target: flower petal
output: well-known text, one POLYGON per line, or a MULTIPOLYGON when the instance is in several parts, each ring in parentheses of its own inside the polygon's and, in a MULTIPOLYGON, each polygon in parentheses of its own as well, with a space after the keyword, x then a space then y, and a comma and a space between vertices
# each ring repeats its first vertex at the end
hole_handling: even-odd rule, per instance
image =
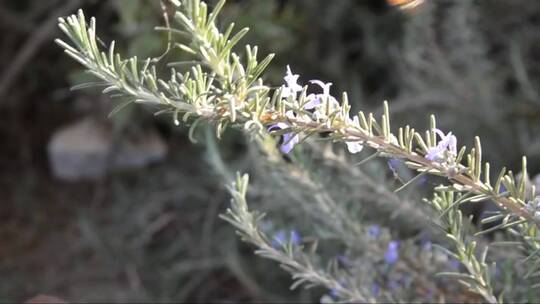
POLYGON ((436 134, 440 136, 442 140, 444 137, 445 139, 445 134, 439 129, 437 128, 433 128, 433 131, 437 133, 436 134))
POLYGON ((353 125, 356 127, 360 128, 360 125, 358 116, 354 116, 353 119, 353 125))
POLYGON ((290 240, 292 244, 297 246, 301 244, 302 240, 301 236, 300 235, 297 230, 292 230, 290 233, 290 240))
POLYGON ((384 255, 385 262, 389 264, 394 264, 399 258, 399 242, 397 241, 391 241, 388 245, 387 250, 384 255))
POLYGON ((354 154, 359 152, 362 151, 363 147, 362 142, 358 141, 359 142, 346 142, 347 148, 350 153, 354 154))
POLYGON ((267 131, 269 132, 275 129, 285 129, 289 128, 289 125, 285 123, 281 122, 278 123, 273 125, 268 128, 267 131))
POLYGON ((444 149, 441 150, 439 146, 435 147, 433 147, 428 149, 428 153, 425 156, 425 158, 431 161, 435 161, 441 158, 441 154, 443 153, 444 149))
POLYGON ((310 80, 310 83, 315 84, 319 86, 323 89, 323 95, 327 96, 330 95, 330 88, 332 85, 332 83, 324 83, 323 81, 317 80, 310 80))
POLYGON ((457 140, 455 136, 450 133, 449 134, 450 137, 449 142, 449 151, 453 153, 453 155, 457 155, 457 140))
POLYGON ((281 151, 286 154, 290 153, 293 149, 295 145, 299 142, 299 138, 298 134, 294 135, 291 133, 287 133, 283 135, 283 143, 280 148, 281 151))
POLYGON ((283 230, 279 230, 274 236, 272 240, 272 245, 274 248, 278 248, 283 246, 285 244, 287 236, 286 237, 286 232, 283 230))
POLYGON ((289 64, 287 67, 286 77, 285 75, 284 79, 287 85, 282 87, 282 97, 287 98, 290 96, 296 96, 296 93, 302 91, 302 86, 298 85, 297 83, 299 76, 298 74, 293 74, 291 70, 289 64))
POLYGON ((291 110, 289 110, 285 112, 285 116, 290 119, 292 119, 296 118, 296 117, 293 111, 291 110))
POLYGON ((318 96, 314 94, 311 94, 307 96, 307 98, 308 102, 304 105, 304 109, 309 110, 313 109, 321 104, 322 104, 322 99, 318 96))

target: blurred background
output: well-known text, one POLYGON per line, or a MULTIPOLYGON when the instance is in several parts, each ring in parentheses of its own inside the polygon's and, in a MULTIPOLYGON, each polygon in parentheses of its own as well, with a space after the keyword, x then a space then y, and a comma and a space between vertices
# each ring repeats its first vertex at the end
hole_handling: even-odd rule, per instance
MULTIPOLYGON (((87 16, 96 16, 102 41, 116 40, 122 53, 141 57, 159 56, 166 46, 167 36, 152 29, 164 25, 163 12, 158 0, 2 0, 0 8, 0 302, 23 301, 38 294, 51 294, 67 300, 128 302, 161 301, 308 301, 319 298, 322 291, 289 291, 290 277, 273 263, 253 256, 253 248, 240 242, 231 227, 217 217, 229 204, 222 171, 216 170, 216 158, 221 158, 229 169, 252 172, 255 209, 269 210, 287 226, 297 209, 286 207, 290 198, 279 196, 279 175, 267 176, 259 154, 252 151, 240 132, 228 131, 217 147, 201 133, 199 144, 190 144, 185 127, 174 127, 169 117, 156 117, 147 109, 133 105, 108 119, 113 104, 96 89, 70 91, 71 86, 93 80, 52 41, 61 36, 56 19, 83 8, 87 16)), ((277 56, 266 76, 267 81, 279 86, 288 63, 305 84, 310 78, 334 82, 333 93, 347 91, 354 109, 379 112, 383 99, 390 102, 393 126, 409 124, 417 129, 426 128, 429 114, 436 113, 442 130, 452 130, 464 145, 471 146, 474 135, 483 138, 485 158, 497 169, 504 165, 518 173, 522 154, 528 155, 531 181, 540 169, 540 81, 540 1, 520 0, 427 0, 412 8, 403 8, 389 0, 230 0, 220 20, 252 28, 243 42, 259 46, 263 53, 275 52, 277 56)), ((376 218, 402 234, 414 227, 387 214, 376 218)), ((371 168, 374 181, 390 178, 380 166, 371 168)), ((335 178, 330 192, 343 193, 346 181, 335 178)), ((175 50, 166 60, 178 60, 180 55, 175 50)), ((481 214, 482 210, 471 210, 471 214, 481 214)))

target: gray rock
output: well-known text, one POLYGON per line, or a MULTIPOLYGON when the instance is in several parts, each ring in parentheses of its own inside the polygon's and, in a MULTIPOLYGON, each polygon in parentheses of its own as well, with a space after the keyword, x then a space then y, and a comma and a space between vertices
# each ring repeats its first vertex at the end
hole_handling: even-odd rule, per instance
POLYGON ((157 162, 164 159, 167 153, 167 147, 163 140, 155 130, 139 133, 134 137, 124 138, 118 143, 114 144, 112 130, 92 118, 85 118, 56 131, 48 145, 48 155, 51 169, 55 177, 64 180, 72 181, 84 179, 98 179, 113 170, 123 169, 134 169, 141 168, 152 162, 157 162))

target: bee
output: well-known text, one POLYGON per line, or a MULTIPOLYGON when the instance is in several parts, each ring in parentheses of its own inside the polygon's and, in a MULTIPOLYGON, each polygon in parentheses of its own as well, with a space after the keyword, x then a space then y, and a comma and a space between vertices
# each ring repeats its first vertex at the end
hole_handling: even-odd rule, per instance
POLYGON ((426 0, 387 0, 387 3, 391 6, 395 7, 402 10, 411 10, 416 8, 423 4, 426 0))

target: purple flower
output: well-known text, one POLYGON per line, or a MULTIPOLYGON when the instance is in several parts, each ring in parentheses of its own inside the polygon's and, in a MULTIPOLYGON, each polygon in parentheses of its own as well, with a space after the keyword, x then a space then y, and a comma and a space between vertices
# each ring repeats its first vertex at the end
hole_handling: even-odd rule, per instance
POLYGON ((295 99, 297 93, 302 91, 303 87, 298 84, 297 83, 299 76, 300 75, 294 74, 293 74, 291 70, 289 65, 287 65, 287 71, 286 75, 284 79, 286 83, 282 90, 282 97, 287 98, 292 95, 295 99))
POLYGON ((534 199, 527 202, 526 209, 530 212, 534 212, 539 210, 540 208, 540 197, 538 196, 534 198, 534 199))
POLYGON ((307 98, 308 102, 303 106, 304 109, 309 110, 313 109, 320 105, 322 103, 322 99, 317 97, 313 94, 311 94, 307 96, 307 98))
POLYGON ((538 196, 533 199, 535 200, 528 201, 527 205, 526 206, 526 210, 532 214, 533 214, 533 218, 536 220, 540 220, 540 196, 538 196))
POLYGON ((433 243, 431 241, 431 233, 427 231, 422 231, 420 234, 420 248, 421 246, 422 250, 431 251, 433 246, 432 247, 433 243))
POLYGON ((451 256, 449 264, 451 269, 458 270, 460 267, 461 266, 461 262, 456 259, 452 257, 451 256))
MULTIPOLYGON (((332 288, 330 292, 330 296, 334 299, 338 299, 340 294, 340 290, 339 292, 338 288, 332 288)), ((346 284, 346 281, 344 279, 340 279, 338 282, 339 287, 344 288, 346 284)))
POLYGON ((272 240, 272 247, 277 248, 281 247, 285 244, 286 240, 286 232, 283 230, 279 230, 274 236, 272 240))
POLYGON ((429 241, 425 241, 424 243, 423 241, 422 248, 423 250, 427 251, 431 251, 432 247, 432 243, 429 241))
POLYGON ((401 285, 399 281, 400 280, 392 279, 388 282, 388 287, 390 290, 395 292, 396 291, 399 289, 400 289, 401 285))
POLYGON ((381 226, 376 225, 372 225, 370 226, 369 227, 367 233, 369 237, 373 238, 377 238, 379 237, 381 232, 380 227, 381 226))
POLYGON ((387 162, 388 165, 391 170, 395 172, 396 170, 397 172, 398 168, 402 165, 402 161, 396 158, 390 158, 387 162))
POLYGON ((337 289, 333 288, 332 290, 331 288, 329 295, 333 300, 337 300, 339 297, 339 291, 338 293, 337 289))
POLYGON ((371 292, 374 296, 378 296, 380 292, 380 285, 374 282, 373 284, 372 282, 371 288, 371 292))
POLYGON ((290 233, 290 239, 292 244, 298 246, 302 242, 300 234, 296 230, 292 230, 290 233))
MULTIPOLYGON (((293 149, 295 145, 299 143, 300 139, 298 133, 289 132, 284 134, 283 135, 283 142, 280 148, 281 151, 286 154, 290 153, 293 149)), ((267 131, 271 131, 275 129, 285 129, 290 128, 290 125, 286 123, 282 122, 276 124, 269 127, 267 131)), ((289 118, 295 118, 294 114, 292 111, 288 111, 284 114, 289 118)))
MULTIPOLYGON (((325 101, 329 103, 328 107, 331 111, 339 107, 339 103, 337 101, 334 97, 330 95, 330 88, 332 85, 332 83, 325 83, 319 80, 312 80, 309 82, 317 85, 323 89, 323 94, 310 94, 307 96, 308 102, 304 107, 306 109, 311 109, 315 108, 320 105, 325 101)), ((327 113, 323 112, 326 111, 326 106, 325 109, 317 109, 314 113, 315 118, 317 119, 325 117, 327 113)))
POLYGON ((281 151, 286 154, 290 153, 293 149, 295 145, 299 143, 300 139, 298 134, 287 133, 283 135, 283 143, 280 148, 281 151))
POLYGON ((337 259, 343 266, 347 267, 351 267, 352 265, 352 263, 347 256, 343 255, 339 255, 338 254, 337 259))
POLYGON ((434 130, 441 138, 436 147, 429 148, 425 157, 426 159, 439 162, 445 160, 446 156, 445 153, 447 152, 451 153, 451 155, 455 157, 457 154, 457 140, 455 136, 450 132, 446 135, 439 129, 435 128, 434 130))
POLYGON ((385 262, 389 264, 394 264, 399 258, 399 241, 392 241, 390 242, 389 242, 387 250, 384 255, 385 262))
POLYGON ((288 236, 287 237, 287 232, 284 230, 279 230, 274 236, 271 243, 272 247, 277 248, 283 247, 288 242, 296 246, 300 245, 301 241, 301 237, 299 233, 295 230, 290 231, 288 236))

